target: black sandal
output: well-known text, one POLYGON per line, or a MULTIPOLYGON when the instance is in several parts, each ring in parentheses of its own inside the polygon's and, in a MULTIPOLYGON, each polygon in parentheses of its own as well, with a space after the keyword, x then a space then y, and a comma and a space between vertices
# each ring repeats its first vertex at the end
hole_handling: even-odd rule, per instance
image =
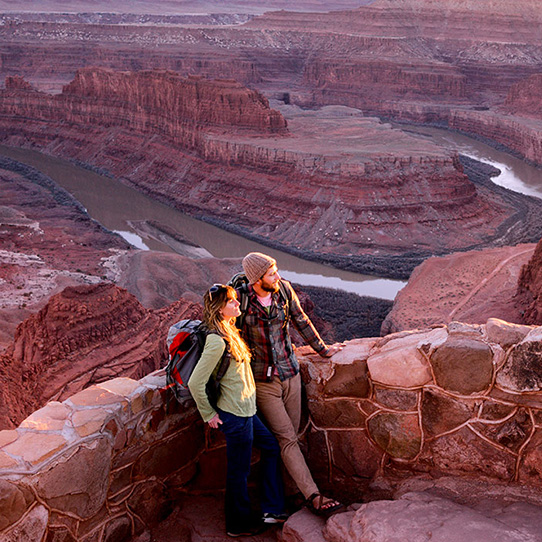
POLYGON ((307 500, 306 505, 313 513, 321 517, 328 518, 339 510, 343 508, 344 505, 339 502, 332 499, 324 496, 318 492, 311 495, 307 500), (314 502, 317 498, 317 503, 315 506, 314 502))

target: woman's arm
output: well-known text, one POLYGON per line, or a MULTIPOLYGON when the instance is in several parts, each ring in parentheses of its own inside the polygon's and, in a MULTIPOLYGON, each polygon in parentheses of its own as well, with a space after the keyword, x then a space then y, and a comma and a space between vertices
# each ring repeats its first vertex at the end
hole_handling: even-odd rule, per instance
POLYGON ((225 342, 218 334, 209 334, 206 338, 205 346, 200 359, 195 368, 188 382, 188 387, 196 403, 199 412, 205 422, 209 422, 214 419, 218 415, 209 402, 206 390, 206 385, 213 372, 221 359, 225 349, 225 342))

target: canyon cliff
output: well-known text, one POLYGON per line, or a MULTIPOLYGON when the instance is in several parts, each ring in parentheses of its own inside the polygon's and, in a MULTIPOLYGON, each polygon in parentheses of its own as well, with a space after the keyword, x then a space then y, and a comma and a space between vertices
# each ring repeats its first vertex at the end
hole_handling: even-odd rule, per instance
POLYGON ((2 402, 0 421, 2 427, 11 427, 49 401, 60 401, 93 384, 121 376, 139 378, 162 367, 167 356, 164 338, 170 325, 183 318, 201 317, 201 306, 182 300, 162 310, 145 309, 134 296, 110 283, 101 283, 96 285, 68 287, 51 298, 46 306, 18 326, 14 338, 2 356, 0 374, 2 402))
POLYGON ((516 304, 518 309, 521 313, 525 323, 539 325, 542 321, 542 240, 537 245, 529 261, 522 267, 518 282, 516 304))
POLYGON ((513 114, 542 119, 542 73, 539 73, 522 80, 512 86, 509 91, 506 100, 504 104, 503 109, 513 114))
POLYGON ((237 232, 300 255, 350 269, 400 277, 408 274, 428 254, 539 238, 542 233, 535 201, 524 206, 488 186, 472 185, 455 154, 346 107, 329 107, 311 113, 283 104, 272 110, 264 97, 231 81, 207 81, 197 78, 186 79, 170 72, 115 73, 109 70, 88 68, 80 71, 58 96, 29 89, 20 79, 8 79, 7 88, 0 93, 0 138, 11 146, 31 146, 96 167, 177 208, 237 232), (529 217, 530 228, 525 228, 526 210, 529 217))
POLYGON ((518 235, 519 223, 528 221, 515 205, 467 181, 454 155, 390 129, 367 114, 413 122, 437 123, 491 140, 536 163, 542 163, 539 121, 505 105, 508 93, 541 70, 542 50, 539 44, 540 15, 535 1, 522 0, 511 7, 503 1, 494 2, 489 12, 471 1, 422 2, 377 0, 352 10, 323 13, 271 12, 234 24, 200 20, 138 23, 108 17, 94 25, 84 18, 69 21, 21 14, 1 27, 2 75, 25 77, 39 90, 65 90, 57 95, 34 93, 10 81, 1 101, 6 116, 1 130, 4 143, 32 146, 100 168, 161 200, 226 227, 303 256, 354 270, 404 277, 428 255, 539 240, 542 230, 530 224, 518 235), (264 97, 235 83, 187 79, 191 75, 233 79, 285 104, 268 107, 264 97), (202 102, 195 106, 179 96, 204 88, 217 111, 202 102), (116 70, 140 69, 137 75, 80 67, 93 65, 116 70), (294 105, 323 108, 308 114, 294 105), (338 108, 336 104, 362 109, 360 113, 338 108), (510 220, 518 225, 510 235, 510 220), (239 105, 251 113, 240 114, 239 105), (171 71, 147 71, 152 67, 171 71), (84 122, 86 134, 77 128, 84 122))
POLYGON ((34 169, 3 157, 0 161, 0 316, 0 351, 12 338, 16 325, 31 314, 45 305, 50 296, 71 285, 94 284, 104 279, 107 272, 105 261, 119 251, 127 251, 131 248, 122 238, 107 231, 87 215, 81 205, 49 178, 34 169))

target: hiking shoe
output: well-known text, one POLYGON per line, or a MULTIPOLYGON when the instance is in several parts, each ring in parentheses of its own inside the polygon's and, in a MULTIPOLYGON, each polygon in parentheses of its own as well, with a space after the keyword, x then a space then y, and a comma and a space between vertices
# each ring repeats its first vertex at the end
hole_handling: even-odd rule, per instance
POLYGON ((288 514, 284 513, 277 514, 271 513, 264 513, 262 516, 262 521, 266 524, 281 524, 285 522, 288 518, 288 514))

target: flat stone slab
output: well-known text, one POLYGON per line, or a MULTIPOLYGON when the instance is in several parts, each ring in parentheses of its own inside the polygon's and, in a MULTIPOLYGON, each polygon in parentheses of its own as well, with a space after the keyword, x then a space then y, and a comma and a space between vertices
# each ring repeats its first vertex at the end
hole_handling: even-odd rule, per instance
POLYGON ((82 410, 73 414, 72 419, 72 423, 74 428, 80 437, 84 437, 96 432, 99 431, 107 419, 110 415, 106 410, 98 408, 96 409, 86 410, 82 410))
POLYGON ((66 444, 66 440, 61 435, 34 433, 30 432, 22 435, 15 441, 4 448, 4 451, 14 456, 17 456, 26 461, 34 465, 46 460, 57 452, 66 444))
POLYGON ((414 333, 391 339, 374 354, 369 357, 367 361, 370 375, 373 381, 390 386, 407 388, 420 387, 432 380, 429 364, 417 348, 424 337, 423 333, 414 333))
POLYGON ((298 542, 302 540, 309 542, 327 542, 322 532, 325 525, 325 520, 315 515, 305 508, 304 508, 291 516, 287 521, 282 530, 282 542, 298 542))
POLYGON ((69 401, 76 406, 97 406, 117 404, 121 402, 124 398, 120 395, 108 391, 97 386, 92 386, 70 397, 69 401))
MULTIPOLYGON (((422 542, 542 542, 542 507, 522 502, 512 503, 500 501, 481 500, 477 505, 470 507, 427 493, 410 492, 395 501, 377 501, 362 505, 355 513, 338 514, 329 519, 324 529, 324 535, 328 541, 355 542, 384 542, 399 541, 422 542)), ((304 538, 298 540, 310 540, 304 538)))
POLYGON ((20 427, 29 429, 55 431, 61 431, 63 428, 70 411, 67 405, 54 401, 49 403, 44 407, 33 413, 20 424, 20 427))
POLYGON ((98 384, 97 387, 104 389, 112 393, 123 396, 128 397, 141 385, 138 381, 128 378, 121 377, 98 384))

